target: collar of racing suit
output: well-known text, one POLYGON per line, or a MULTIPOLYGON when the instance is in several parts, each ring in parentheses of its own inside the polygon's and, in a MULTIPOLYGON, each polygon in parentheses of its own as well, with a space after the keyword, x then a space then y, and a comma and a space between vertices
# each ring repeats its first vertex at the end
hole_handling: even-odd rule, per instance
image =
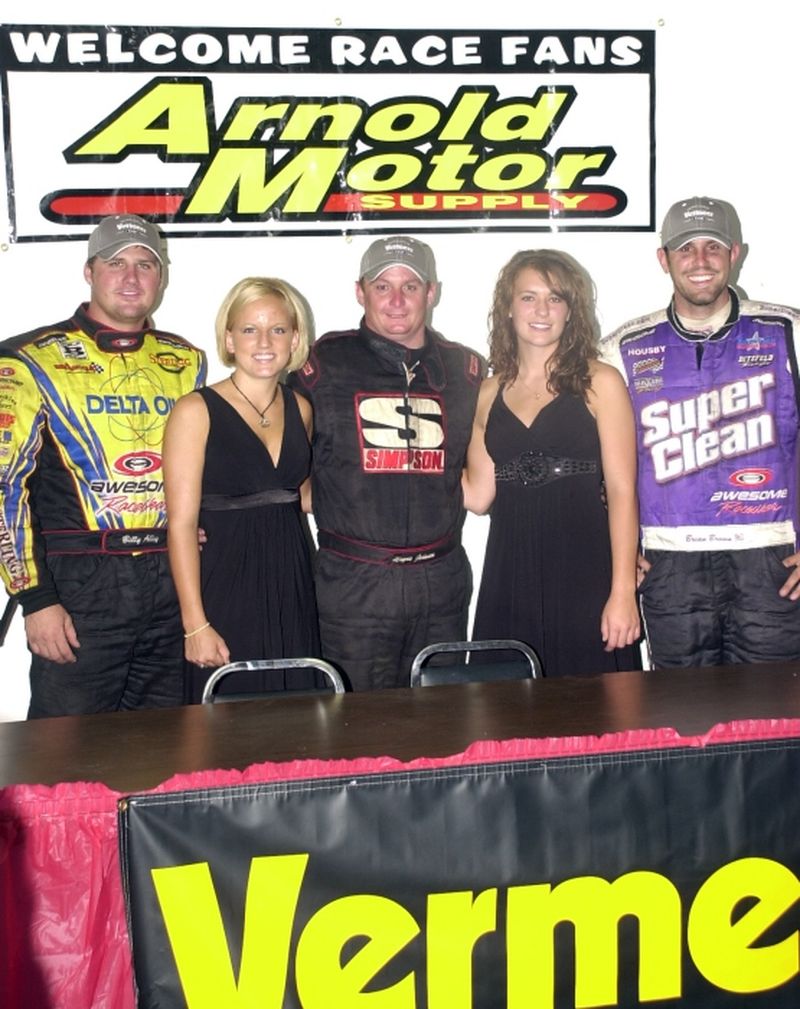
POLYGON ((726 322, 718 331, 710 335, 686 329, 680 322, 674 306, 674 297, 670 302, 666 312, 670 323, 677 333, 683 338, 694 343, 715 342, 724 338, 739 319, 739 299, 737 293, 732 287, 728 287, 730 298, 730 311, 726 322))
POLYGON ((359 330, 360 335, 371 352, 393 373, 409 373, 418 368, 425 372, 428 386, 436 392, 445 388, 447 383, 446 371, 441 356, 438 336, 426 327, 425 334, 425 342, 422 348, 409 349, 396 342, 381 336, 368 328, 362 319, 359 330))
POLYGON ((122 353, 131 352, 141 349, 146 333, 151 331, 151 321, 147 319, 148 327, 139 331, 121 331, 106 327, 91 317, 88 313, 88 303, 81 303, 74 315, 74 320, 79 328, 93 339, 100 350, 110 353, 122 353))

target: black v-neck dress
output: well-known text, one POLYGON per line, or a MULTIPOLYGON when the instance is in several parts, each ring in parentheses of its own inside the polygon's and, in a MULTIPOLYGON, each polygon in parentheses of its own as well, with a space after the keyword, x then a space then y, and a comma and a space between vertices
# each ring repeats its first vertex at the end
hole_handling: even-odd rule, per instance
MULTIPOLYGON (((284 434, 277 466, 264 445, 231 405, 210 388, 200 390, 209 412, 210 424, 203 471, 200 525, 208 535, 201 553, 201 590, 207 618, 227 642, 232 660, 289 657, 320 657, 320 648, 309 546, 298 500, 275 500, 252 504, 252 496, 274 491, 273 497, 291 498, 310 471, 310 447, 295 395, 281 385, 284 407, 284 434)), ((218 693, 282 689, 288 685, 284 673, 238 673, 221 682, 218 693)), ((186 700, 199 701, 208 672, 189 665, 186 700)), ((310 687, 317 681, 314 674, 299 669, 291 674, 291 687, 310 687)))
POLYGON ((609 595, 611 582, 611 555, 607 513, 603 495, 600 445, 596 422, 582 398, 562 393, 542 409, 530 426, 526 426, 505 404, 502 387, 491 407, 485 433, 486 448, 494 462, 498 477, 473 632, 474 639, 515 638, 530 644, 541 659, 546 676, 580 675, 640 667, 635 648, 604 652, 600 629, 601 613, 609 595))

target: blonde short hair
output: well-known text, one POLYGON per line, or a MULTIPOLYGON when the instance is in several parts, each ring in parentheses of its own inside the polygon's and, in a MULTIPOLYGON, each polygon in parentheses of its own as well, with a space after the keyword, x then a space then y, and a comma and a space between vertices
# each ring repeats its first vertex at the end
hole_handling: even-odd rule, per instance
POLYGON ((302 367, 308 358, 310 335, 310 320, 304 300, 292 286, 279 278, 261 277, 249 277, 241 280, 228 292, 217 313, 215 324, 217 355, 224 366, 232 366, 235 362, 233 356, 227 348, 226 338, 235 318, 249 303, 268 297, 275 297, 283 302, 289 313, 292 327, 296 330, 298 337, 297 345, 287 366, 287 371, 295 371, 302 367))

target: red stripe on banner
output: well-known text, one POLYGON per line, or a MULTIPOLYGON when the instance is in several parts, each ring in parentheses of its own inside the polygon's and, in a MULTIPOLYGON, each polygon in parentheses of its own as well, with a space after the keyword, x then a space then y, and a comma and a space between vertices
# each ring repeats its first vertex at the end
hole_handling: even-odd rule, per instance
POLYGON ((126 213, 133 213, 143 216, 161 218, 173 216, 180 208, 185 198, 183 194, 152 193, 124 194, 112 193, 73 194, 57 196, 50 201, 48 208, 50 212, 64 218, 87 218, 126 213))

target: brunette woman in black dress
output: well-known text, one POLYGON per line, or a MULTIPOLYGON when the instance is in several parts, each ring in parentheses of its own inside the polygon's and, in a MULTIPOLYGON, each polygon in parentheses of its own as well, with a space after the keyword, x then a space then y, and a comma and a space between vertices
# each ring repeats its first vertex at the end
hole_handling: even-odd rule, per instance
POLYGON ((625 383, 615 369, 598 361, 598 333, 592 282, 582 267, 565 252, 544 250, 518 252, 500 273, 490 318, 490 364, 494 372, 481 389, 464 479, 465 505, 480 515, 491 509, 491 523, 473 632, 474 639, 515 638, 529 643, 540 657, 546 676, 581 675, 640 666, 634 645, 641 631, 635 590, 638 531, 634 421, 625 383))

